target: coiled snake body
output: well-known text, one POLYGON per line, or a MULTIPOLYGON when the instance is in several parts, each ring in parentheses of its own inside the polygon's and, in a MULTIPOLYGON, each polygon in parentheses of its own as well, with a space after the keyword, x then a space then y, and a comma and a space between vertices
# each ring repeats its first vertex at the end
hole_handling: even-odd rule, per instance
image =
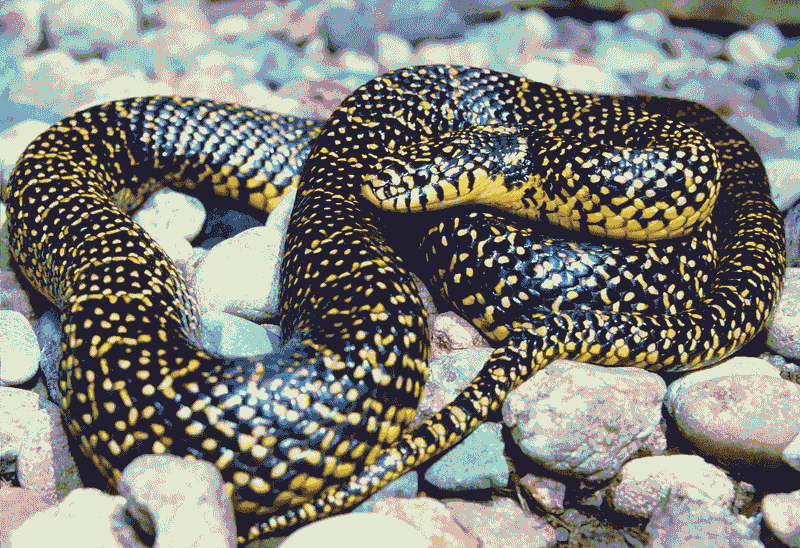
POLYGON ((168 452, 210 461, 220 469, 236 508, 240 542, 283 531, 347 508, 417 465, 453 446, 497 409, 507 393, 555 358, 565 357, 602 364, 684 371, 714 363, 744 345, 767 323, 779 296, 785 266, 783 226, 757 153, 743 137, 702 106, 680 100, 597 96, 571 92, 483 69, 435 66, 399 70, 372 80, 351 94, 324 125, 200 99, 148 98, 117 101, 79 112, 47 130, 28 147, 13 171, 6 194, 12 252, 31 283, 62 309, 61 402, 70 431, 113 485, 126 464, 139 454, 168 452), (161 185, 212 190, 270 211, 289 185, 300 182, 282 266, 282 350, 260 359, 222 360, 195 349, 197 310, 181 276, 156 243, 125 214, 161 185), (427 375, 428 341, 426 314, 412 279, 391 246, 415 238, 412 226, 423 227, 425 263, 412 265, 442 297, 498 344, 487 365, 455 401, 415 430, 408 432, 427 375), (520 216, 564 227, 567 239, 542 235, 520 216), (455 204, 473 205, 432 213, 427 211, 455 204))

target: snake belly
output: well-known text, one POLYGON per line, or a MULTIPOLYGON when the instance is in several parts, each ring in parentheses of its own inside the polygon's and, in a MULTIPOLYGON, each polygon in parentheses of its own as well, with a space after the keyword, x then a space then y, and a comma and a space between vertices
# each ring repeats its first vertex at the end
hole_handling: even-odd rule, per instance
POLYGON ((204 100, 154 97, 112 102, 79 112, 42 133, 23 153, 5 190, 12 252, 26 278, 62 310, 61 404, 69 430, 113 487, 126 464, 142 453, 171 453, 214 463, 221 472, 236 511, 239 542, 290 531, 300 525, 345 510, 409 470, 455 445, 499 408, 506 394, 556 357, 596 363, 681 371, 712 364, 738 349, 766 325, 779 297, 785 265, 783 225, 756 150, 739 134, 698 104, 666 99, 606 97, 571 92, 485 69, 433 66, 398 70, 374 79, 352 93, 324 124, 204 100), (155 242, 126 215, 158 187, 167 186, 234 197, 269 212, 289 185, 300 183, 282 264, 282 349, 262 358, 223 360, 196 349, 197 307, 181 275, 155 242), (429 266, 419 265, 432 287, 498 345, 474 381, 446 409, 408 432, 427 375, 428 339, 425 309, 398 253, 412 224, 423 227, 422 248, 429 266), (585 244, 543 237, 507 212, 570 228, 585 244), (474 206, 432 213, 426 211, 462 203, 493 205, 505 213, 474 206), (676 146, 679 158, 664 158, 676 146))

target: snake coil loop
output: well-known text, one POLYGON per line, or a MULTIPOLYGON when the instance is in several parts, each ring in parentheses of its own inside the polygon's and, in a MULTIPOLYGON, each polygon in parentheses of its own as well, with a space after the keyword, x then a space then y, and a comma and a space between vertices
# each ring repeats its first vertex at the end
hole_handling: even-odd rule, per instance
POLYGON ((5 192, 12 252, 26 278, 62 310, 61 403, 69 430, 113 486, 127 463, 141 453, 171 453, 210 461, 219 468, 234 503, 241 542, 287 530, 347 508, 414 467, 453 446, 499 408, 506 394, 556 357, 604 364, 684 371, 714 363, 738 349, 764 327, 778 302, 785 266, 783 225, 755 148, 708 109, 685 101, 639 97, 608 97, 571 92, 484 69, 434 66, 398 70, 374 79, 353 92, 324 124, 206 100, 154 97, 116 101, 78 112, 50 128, 25 149, 5 192), (289 186, 300 183, 282 264, 282 350, 273 356, 225 361, 193 348, 198 310, 181 274, 160 248, 126 213, 162 185, 230 196, 269 212, 289 186), (395 250, 420 230, 425 259, 411 264, 444 299, 498 345, 479 375, 450 405, 412 431, 408 431, 427 375, 428 341, 426 314, 413 280, 395 250), (504 213, 540 220, 571 230, 557 235, 504 213))

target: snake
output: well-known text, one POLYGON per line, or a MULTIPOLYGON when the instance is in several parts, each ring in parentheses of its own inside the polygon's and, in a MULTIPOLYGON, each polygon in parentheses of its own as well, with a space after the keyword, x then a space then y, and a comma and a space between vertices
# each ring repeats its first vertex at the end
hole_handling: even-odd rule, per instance
POLYGON ((780 295, 786 263, 783 220, 771 197, 765 169, 753 145, 709 108, 681 99, 579 93, 482 68, 435 65, 399 69, 372 79, 349 95, 326 121, 314 121, 203 99, 158 96, 113 101, 77 112, 43 132, 23 152, 4 188, 11 251, 20 270, 35 288, 61 309, 62 335, 57 394, 69 432, 113 489, 127 463, 139 455, 169 453, 216 465, 235 509, 239 543, 287 533, 302 525, 347 510, 393 480, 453 447, 499 410, 506 395, 556 358, 603 364, 682 373, 715 364, 742 347, 768 324, 780 295), (197 348, 200 309, 182 274, 157 243, 129 216, 150 194, 165 186, 207 196, 227 196, 269 213, 291 187, 298 187, 281 266, 281 344, 275 353, 257 357, 223 358, 197 348), (407 262, 438 300, 473 323, 496 347, 475 378, 451 403, 419 425, 410 428, 428 375, 429 335, 426 309, 407 262))

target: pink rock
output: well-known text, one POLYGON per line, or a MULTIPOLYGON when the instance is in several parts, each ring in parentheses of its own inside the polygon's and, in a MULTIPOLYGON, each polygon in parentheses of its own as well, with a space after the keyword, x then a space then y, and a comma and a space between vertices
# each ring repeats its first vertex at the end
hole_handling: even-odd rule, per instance
POLYGON ((395 499, 380 501, 374 505, 372 512, 394 517, 413 526, 429 540, 432 546, 450 546, 454 548, 480 548, 481 545, 475 534, 468 531, 456 520, 452 511, 438 500, 422 497, 414 499, 395 499))
POLYGON ((43 500, 51 504, 66 497, 69 491, 81 485, 76 465, 68 451, 67 438, 62 426, 60 410, 56 405, 34 393, 24 390, 0 387, 0 448, 5 448, 7 456, 17 456, 18 470, 18 478, 20 485, 41 496, 43 500))
POLYGON ((800 490, 789 493, 778 493, 766 495, 762 502, 762 506, 764 521, 772 532, 785 544, 793 548, 800 548, 800 490))
POLYGON ((147 531, 157 538, 156 543, 162 547, 203 546, 236 547, 236 533, 232 503, 218 470, 210 463, 203 461, 188 461, 173 455, 144 455, 135 459, 124 469, 119 486, 120 495, 128 499, 127 507, 132 516, 137 516, 145 512, 152 520, 155 530, 147 531))
POLYGON ((112 496, 95 489, 76 489, 57 505, 49 507, 33 515, 11 534, 10 544, 15 548, 36 548, 69 544, 72 539, 80 539, 80 546, 87 548, 131 548, 136 546, 134 537, 123 524, 124 519, 120 513, 124 503, 122 497, 112 496))
MULTIPOLYGON (((303 548, 329 546, 346 546, 350 548, 371 548, 380 546, 382 548, 433 548, 434 546, 417 527, 394 517, 372 513, 352 513, 334 516, 310 524, 299 529, 279 544, 280 548, 303 548)), ((265 548, 277 545, 268 539, 252 547, 265 548)))
POLYGON ((319 81, 305 80, 290 83, 280 88, 275 94, 281 97, 296 99, 311 110, 308 117, 316 119, 325 119, 329 117, 334 109, 347 97, 352 90, 335 81, 319 81))
POLYGON ((487 504, 482 504, 456 500, 447 501, 446 506, 452 511, 456 521, 480 539, 483 548, 506 548, 522 546, 533 548, 544 548, 556 542, 556 531, 542 518, 525 512, 512 500, 505 498, 498 498, 487 504))
POLYGON ((800 400, 800 385, 774 376, 742 375, 714 378, 685 387, 671 404, 671 411, 682 434, 704 454, 712 455, 731 465, 749 468, 754 466, 778 467, 783 465, 783 451, 800 431, 800 421, 797 411, 800 400))
POLYGON ((549 512, 554 513, 560 513, 564 511, 564 501, 566 493, 566 487, 564 483, 545 477, 540 477, 533 474, 526 474, 520 481, 520 485, 544 508, 549 512))
POLYGON ((415 418, 409 428, 415 427, 434 415, 453 400, 474 378, 486 362, 493 350, 489 348, 476 348, 460 351, 446 355, 430 364, 430 373, 422 394, 415 418))
POLYGON ((5 547, 10 540, 10 535, 28 519, 35 514, 51 506, 51 504, 47 502, 39 495, 27 489, 12 487, 0 488, 0 545, 5 547))
POLYGON ((430 362, 435 361, 444 355, 455 351, 478 347, 490 348, 489 344, 477 329, 464 319, 451 311, 435 316, 429 321, 431 332, 431 351, 430 362))
POLYGON ((642 448, 645 442, 660 425, 662 401, 666 388, 664 381, 657 374, 634 368, 609 368, 557 359, 509 395, 502 408, 504 422, 512 429, 512 436, 523 451, 547 469, 563 471, 588 480, 601 480, 613 477, 625 461, 642 448))
POLYGON ((729 506, 734 498, 734 483, 723 471, 695 455, 671 455, 647 457, 632 460, 624 465, 620 474, 620 480, 609 491, 610 504, 619 512, 638 517, 650 517, 663 498, 680 488, 685 494, 695 500, 703 501, 723 506, 729 506))

